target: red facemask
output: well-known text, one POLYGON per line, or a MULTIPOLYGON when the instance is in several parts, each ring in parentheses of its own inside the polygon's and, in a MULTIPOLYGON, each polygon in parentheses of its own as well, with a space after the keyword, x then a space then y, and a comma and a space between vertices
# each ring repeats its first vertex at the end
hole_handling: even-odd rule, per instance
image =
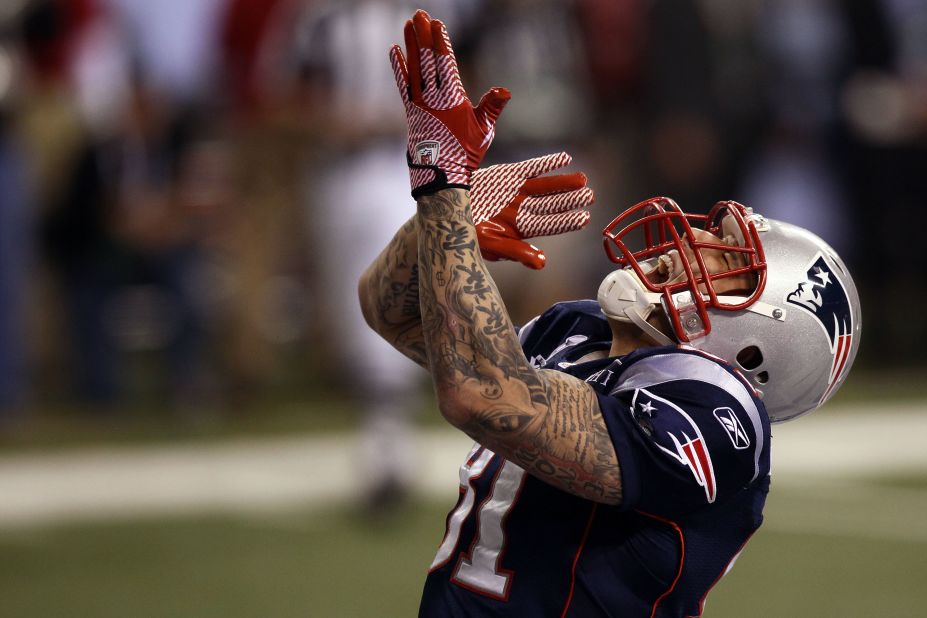
POLYGON ((663 303, 679 342, 688 342, 705 336, 712 330, 707 308, 727 311, 744 310, 758 300, 764 289, 766 281, 766 263, 756 224, 756 216, 741 204, 731 201, 717 202, 707 215, 685 214, 671 198, 655 197, 639 203, 619 215, 603 229, 605 251, 612 262, 633 269, 642 283, 652 292, 661 294, 663 303), (734 288, 735 293, 726 296, 734 288))

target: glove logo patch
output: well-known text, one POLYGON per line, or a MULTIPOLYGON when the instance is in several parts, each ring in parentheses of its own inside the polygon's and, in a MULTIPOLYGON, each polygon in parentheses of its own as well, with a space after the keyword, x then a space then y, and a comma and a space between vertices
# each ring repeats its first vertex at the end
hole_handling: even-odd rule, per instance
POLYGON ((440 152, 440 146, 439 142, 432 140, 418 142, 415 147, 415 163, 421 165, 435 165, 438 160, 440 152))

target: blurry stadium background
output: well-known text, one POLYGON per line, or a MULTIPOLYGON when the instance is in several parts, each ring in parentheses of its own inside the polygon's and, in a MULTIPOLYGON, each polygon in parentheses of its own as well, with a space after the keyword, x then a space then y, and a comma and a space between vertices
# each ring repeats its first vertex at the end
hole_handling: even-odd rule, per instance
MULTIPOLYGON (((410 485, 373 497, 361 461, 361 394, 370 381, 341 345, 349 327, 330 295, 330 276, 353 282, 359 274, 341 264, 361 246, 328 248, 324 222, 341 208, 338 182, 376 207, 405 177, 386 187, 372 175, 346 173, 383 146, 401 163, 404 128, 384 45, 401 40, 402 18, 419 5, 395 0, 0 0, 0 617, 94 616, 414 616, 421 586, 456 495, 456 470, 469 444, 437 419, 423 373, 404 450, 410 461, 410 485)), ((567 149, 598 194, 591 225, 583 233, 544 242, 550 266, 537 274, 508 263, 492 266, 513 317, 523 322, 555 300, 590 296, 610 265, 600 254, 598 230, 620 210, 653 194, 671 195, 687 210, 705 211, 717 199, 737 199, 768 215, 808 227, 833 244, 852 267, 862 297, 865 324, 858 362, 844 389, 816 416, 775 429, 773 487, 765 523, 732 571, 709 597, 705 616, 910 617, 927 614, 927 380, 927 262, 922 229, 927 201, 927 0, 424 0, 419 4, 448 23, 471 95, 498 83, 514 92, 488 162, 509 161, 567 149)), ((377 220, 347 220, 360 234, 377 220)))

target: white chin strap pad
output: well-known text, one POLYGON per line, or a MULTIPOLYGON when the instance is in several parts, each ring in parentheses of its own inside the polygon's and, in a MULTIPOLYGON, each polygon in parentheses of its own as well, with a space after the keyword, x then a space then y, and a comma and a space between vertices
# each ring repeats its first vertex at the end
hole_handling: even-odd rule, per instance
POLYGON ((642 284, 633 270, 627 269, 620 269, 614 271, 607 276, 600 285, 597 296, 597 300, 604 314, 609 318, 628 323, 633 323, 657 342, 663 345, 672 345, 676 343, 648 322, 647 318, 660 301, 660 295, 648 291, 642 284))

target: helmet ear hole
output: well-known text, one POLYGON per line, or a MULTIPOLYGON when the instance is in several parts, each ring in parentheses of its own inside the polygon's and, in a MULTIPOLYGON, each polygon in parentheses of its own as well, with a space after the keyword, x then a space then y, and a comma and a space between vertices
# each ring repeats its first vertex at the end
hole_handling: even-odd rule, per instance
POLYGON ((769 379, 769 375, 767 371, 763 371, 756 374, 756 379, 758 383, 762 384, 766 384, 769 379))
POLYGON ((749 346, 744 348, 737 354, 736 359, 739 365, 746 370, 753 370, 760 366, 763 362, 763 354, 757 346, 749 346))

